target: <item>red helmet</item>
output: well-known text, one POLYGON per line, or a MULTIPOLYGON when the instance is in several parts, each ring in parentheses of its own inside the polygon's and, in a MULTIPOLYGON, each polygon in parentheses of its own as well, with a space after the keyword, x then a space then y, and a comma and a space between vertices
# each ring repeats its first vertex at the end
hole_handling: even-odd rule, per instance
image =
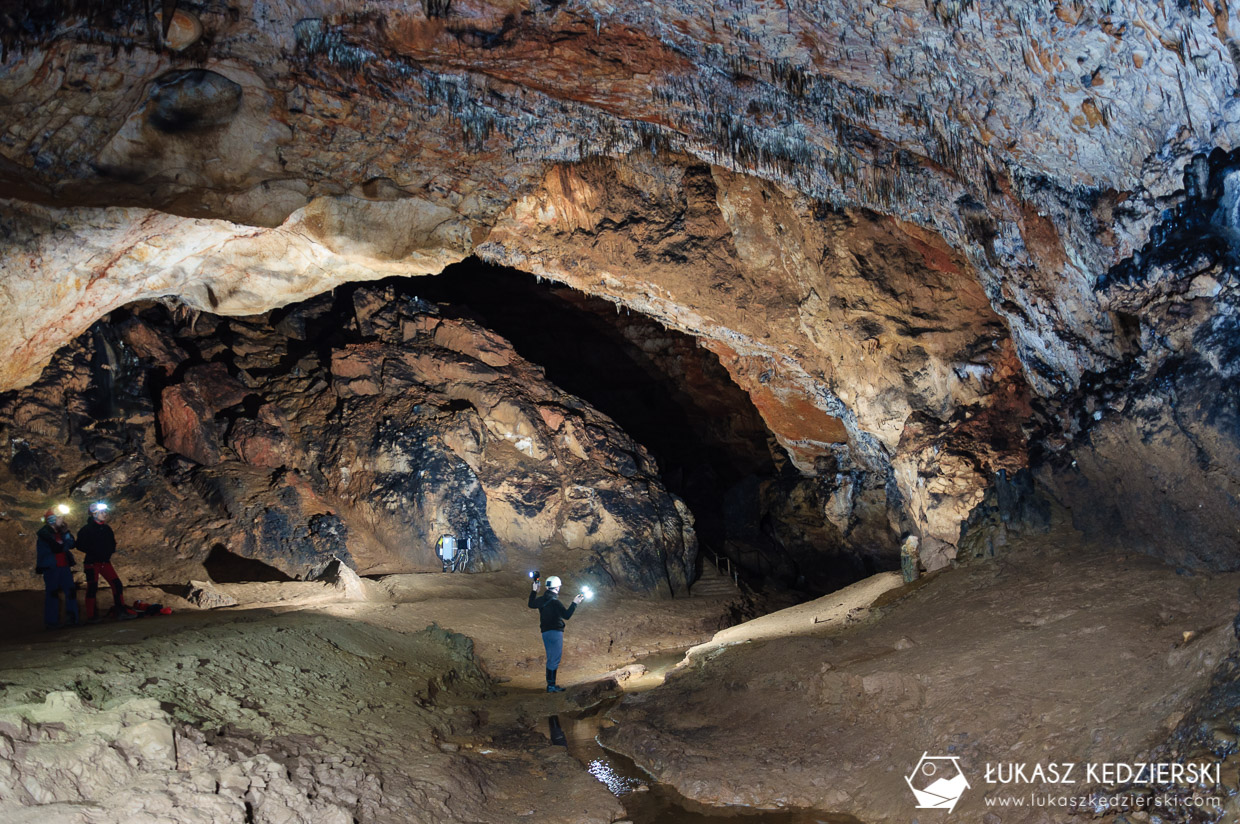
POLYGON ((45 523, 50 523, 53 518, 62 518, 70 513, 70 509, 68 505, 61 503, 48 509, 44 514, 43 519, 45 523))

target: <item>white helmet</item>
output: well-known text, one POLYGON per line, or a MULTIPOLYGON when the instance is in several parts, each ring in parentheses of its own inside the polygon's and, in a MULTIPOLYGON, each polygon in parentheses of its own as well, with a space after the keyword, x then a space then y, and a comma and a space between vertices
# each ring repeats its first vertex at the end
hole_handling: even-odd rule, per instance
POLYGON ((546 580, 546 587, 549 589, 553 589, 560 588, 562 584, 561 579, 556 576, 549 576, 546 580))

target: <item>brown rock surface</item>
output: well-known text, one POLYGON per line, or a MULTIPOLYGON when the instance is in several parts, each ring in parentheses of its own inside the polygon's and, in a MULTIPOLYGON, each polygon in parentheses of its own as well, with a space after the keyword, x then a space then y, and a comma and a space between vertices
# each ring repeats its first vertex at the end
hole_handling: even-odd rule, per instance
MULTIPOLYGON (((64 350, 39 384, 6 397, 0 424, 23 444, 0 478, 0 487, 18 509, 38 517, 50 496, 78 503, 104 496, 113 503, 122 550, 116 562, 127 582, 172 582, 204 577, 231 559, 259 560, 274 575, 314 576, 336 558, 365 572, 440 569, 435 544, 441 534, 456 535, 468 553, 465 568, 478 571, 545 556, 565 571, 587 573, 596 586, 683 594, 693 573, 697 548, 691 512, 664 489, 650 456, 605 416, 547 382, 541 370, 519 357, 503 339, 471 321, 441 317, 435 306, 392 290, 357 289, 342 308, 326 297, 281 317, 179 321, 158 307, 137 308, 119 329, 143 328, 143 349, 132 349, 106 325, 64 350), (150 351, 179 351, 191 364, 168 377, 159 357, 145 366, 150 351), (123 375, 98 359, 105 350, 126 367, 123 375), (318 333, 287 320, 316 318, 318 333)), ((34 547, 20 515, 4 545, 9 587, 19 584, 34 547)))
MULTIPOLYGON (((876 486, 892 471, 904 503, 892 506, 892 520, 951 549, 962 514, 983 494, 996 462, 961 419, 994 408, 1015 412, 996 387, 1045 400, 1035 422, 1015 422, 1013 430, 1045 437, 1051 453, 1082 434, 1072 420, 1104 382, 1146 380, 1156 369, 1128 369, 1140 349, 1156 361, 1201 357, 1228 372, 1184 334, 1142 334, 1140 308, 1162 299, 1167 278, 1131 281, 1127 297, 1105 283, 1109 272, 1194 235, 1164 232, 1164 215, 1200 205, 1222 248, 1235 249, 1235 198, 1222 192, 1240 135, 1234 10, 1226 4, 1170 4, 1141 0, 1120 8, 1058 3, 757 4, 507 3, 480 0, 447 4, 329 3, 318 11, 245 3, 223 10, 197 9, 163 49, 152 8, 99 13, 56 2, 14 12, 0 23, 0 201, 2 301, 20 321, 0 334, 0 386, 29 385, 58 347, 131 299, 173 296, 195 309, 247 315, 300 300, 346 281, 436 272, 472 253, 571 284, 696 335, 718 350, 805 474, 825 455, 868 473, 876 486), (901 439, 917 414, 933 418, 938 447, 901 439), (941 465, 922 453, 947 446, 961 458, 941 465), (1210 150, 1224 155, 1219 169, 1205 170, 1210 150)), ((1233 281, 1210 274, 1190 288, 1198 320, 1232 317, 1233 281)), ((1002 464, 1023 463, 1026 445, 1015 442, 1002 464)), ((365 397, 379 384, 360 378, 352 392, 365 397)))
MULTIPOLYGON (((687 512, 661 485, 651 457, 614 423, 560 391, 481 329, 363 292, 293 307, 347 282, 436 273, 471 256, 555 280, 700 340, 746 393, 799 475, 736 485, 765 536, 729 534, 724 548, 751 568, 794 575, 808 558, 889 559, 897 538, 913 532, 928 568, 1024 546, 1026 554, 947 572, 875 623, 836 640, 788 639, 727 651, 630 711, 615 740, 691 796, 777 806, 791 801, 899 821, 909 813, 897 764, 953 746, 971 761, 1053 749, 1074 759, 1128 757, 1162 741, 1230 647, 1231 578, 1189 577, 1195 568, 1240 568, 1240 277, 1240 23, 1235 2, 1194 2, 664 2, 493 0, 199 4, 161 32, 153 4, 54 2, 14 6, 0 17, 0 310, 0 421, 9 449, 0 466, 0 551, 8 586, 28 585, 29 531, 47 496, 69 493, 77 503, 124 489, 117 525, 142 565, 122 564, 122 576, 201 577, 210 558, 256 557, 288 574, 317 574, 336 557, 367 571, 436 568, 430 548, 442 530, 476 538, 477 569, 529 555, 644 590, 687 583, 695 539, 687 512), (1175 562, 1183 576, 1146 562, 1055 552, 1022 543, 1064 509, 1083 532, 1175 562), (164 346, 141 329, 92 324, 134 300, 174 305, 177 321, 138 319, 176 332, 164 346), (236 385, 215 393, 190 367, 220 363, 236 385)), ((451 821, 442 785, 400 772, 377 798, 375 773, 351 764, 343 786, 193 747, 206 766, 232 770, 202 802, 243 818, 238 798, 270 786, 266 814, 324 818, 347 792, 363 810, 386 799, 451 821)), ((552 757, 512 757, 495 767, 514 795, 489 810, 498 822, 524 811, 522 782, 564 766, 552 757)), ((446 750, 420 740, 417 752, 473 808, 498 797, 447 768, 446 750)), ((210 722, 236 716, 264 732, 262 713, 194 693, 185 701, 210 722)), ((320 696, 338 713, 386 723, 378 706, 340 704, 345 686, 320 696)), ((126 777, 125 748, 85 734, 84 743, 126 777)), ((378 688, 407 720, 420 713, 390 681, 378 688)), ((618 816, 614 801, 588 807, 600 821, 618 816)), ((301 661, 345 655, 334 643, 301 661)), ((550 819, 588 820, 561 805, 550 819)))
POLYGON ((220 462, 220 435, 213 418, 214 411, 192 386, 179 385, 166 388, 162 394, 158 420, 164 445, 169 449, 191 460, 204 465, 214 465, 220 462))

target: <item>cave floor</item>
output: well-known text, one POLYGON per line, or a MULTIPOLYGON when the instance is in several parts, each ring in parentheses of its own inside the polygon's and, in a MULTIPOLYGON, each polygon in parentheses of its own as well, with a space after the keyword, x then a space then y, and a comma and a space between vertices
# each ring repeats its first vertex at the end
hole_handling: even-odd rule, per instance
POLYGON ((546 694, 537 614, 526 607, 529 580, 518 572, 471 575, 396 575, 362 583, 367 599, 348 602, 332 585, 299 582, 217 585, 240 605, 202 612, 155 588, 133 587, 129 598, 161 599, 177 608, 172 615, 35 633, 27 609, 37 617, 41 599, 30 593, 8 594, 0 607, 13 622, 0 645, 0 819, 8 822, 263 821, 494 822, 610 822, 626 815, 616 798, 548 735, 547 717, 561 713, 567 719, 622 692, 652 688, 690 645, 706 640, 724 624, 733 597, 665 599, 603 595, 578 609, 568 628, 560 682, 570 688, 564 695, 546 694))
MULTIPOLYGON (((536 616, 524 606, 529 581, 518 574, 392 576, 364 583, 367 600, 345 601, 331 586, 304 583, 220 585, 241 605, 32 635, 14 630, 0 646, 0 819, 17 822, 271 821, 585 822, 715 820, 683 816, 642 819, 585 770, 581 746, 552 746, 553 715, 569 730, 601 730, 602 739, 680 794, 704 803, 803 808, 856 815, 863 822, 912 821, 915 810, 903 778, 924 752, 958 755, 970 767, 982 762, 1135 760, 1166 739, 1234 644, 1231 626, 1240 575, 1184 575, 1147 558, 1079 548, 1050 535, 1013 548, 1010 555, 942 573, 908 588, 887 574, 797 608, 715 634, 726 622, 730 598, 651 599, 606 595, 583 606, 567 628, 562 696, 545 694, 536 616)), ((956 815, 983 821, 983 799, 996 791, 976 776, 956 815)), ((1066 821, 1066 813, 1005 811, 987 823, 1066 821)), ((846 820, 815 814, 786 821, 846 820)))
MULTIPOLYGON (((956 757, 971 783, 954 812, 956 820, 1008 823, 1080 821, 1065 809, 994 809, 999 797, 1078 796, 1103 787, 1085 781, 1086 763, 1149 761, 1199 703, 1220 663, 1235 650, 1236 574, 1190 574, 1144 556, 1084 547, 1069 533, 1017 540, 1007 555, 943 572, 920 585, 890 592, 844 631, 817 628, 804 612, 777 634, 763 627, 774 615, 726 630, 712 643, 695 649, 656 692, 633 696, 611 714, 617 723, 601 739, 692 799, 714 805, 787 806, 847 812, 867 822, 911 822, 919 812, 905 781, 924 754, 956 757), (1006 784, 986 782, 985 765, 1076 763, 1075 785, 1006 784)), ((1218 797, 1223 817, 1195 817, 1197 810, 1161 821, 1240 821, 1240 798, 1233 757, 1222 787, 1200 785, 1201 797, 1218 797)))

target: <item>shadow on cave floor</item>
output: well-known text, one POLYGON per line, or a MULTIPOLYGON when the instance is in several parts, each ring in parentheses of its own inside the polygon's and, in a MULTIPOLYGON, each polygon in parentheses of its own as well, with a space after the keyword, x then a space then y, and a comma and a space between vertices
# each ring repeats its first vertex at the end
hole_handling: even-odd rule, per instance
MULTIPOLYGON (((69 644, 75 647, 134 643, 187 630, 225 624, 255 622, 276 614, 274 610, 263 608, 216 611, 192 609, 177 611, 170 615, 153 615, 122 621, 111 618, 101 618, 97 623, 82 623, 53 630, 44 629, 42 621, 44 596, 42 591, 11 591, 0 593, 0 638, 0 665, 10 665, 4 650, 22 647, 30 650, 35 644, 40 648, 69 644)), ((143 600, 152 603, 163 603, 164 587, 135 586, 126 588, 127 601, 143 600)), ((105 613, 112 603, 109 595, 100 593, 100 612, 105 613)), ((184 603, 179 598, 165 600, 184 603)), ((82 592, 79 587, 78 597, 81 604, 82 592)))
MULTIPOLYGON (((173 771, 129 761, 143 783, 180 800, 189 781, 172 781, 230 762, 233 775, 262 771, 270 761, 318 765, 322 768, 280 772, 304 799, 320 798, 353 811, 366 789, 382 785, 382 794, 368 796, 370 812, 383 820, 404 820, 410 801, 403 788, 430 785, 443 790, 442 803, 451 820, 510 821, 537 809, 539 820, 555 824, 616 819, 619 813, 613 787, 584 764, 577 766, 548 747, 526 719, 564 711, 582 697, 581 688, 562 697, 491 683, 479 668, 468 640, 434 626, 398 631, 356 617, 316 611, 225 610, 221 613, 165 618, 153 634, 139 624, 107 625, 56 635, 58 643, 5 650, 0 658, 0 712, 29 717, 33 741, 53 739, 62 750, 71 743, 107 749, 111 742, 99 724, 117 713, 117 727, 127 727, 134 700, 143 700, 144 729, 172 726, 191 754, 173 771), (468 789, 482 774, 493 791, 483 796, 468 789), (176 619, 196 617, 191 633, 176 619), (213 762, 201 757, 219 747, 213 762)), ((623 800, 635 824, 741 821, 781 824, 852 819, 759 812, 737 819, 734 811, 690 810, 671 790, 651 783, 648 792, 623 800)), ((74 765, 89 800, 104 812, 122 805, 124 793, 96 797, 95 769, 106 769, 90 760, 74 765)), ((0 762, 23 776, 23 786, 36 785, 40 758, 11 761, 0 750, 0 762)), ((256 821, 278 805, 286 784, 278 781, 253 801, 256 821)), ((339 820, 313 812, 303 820, 339 820)))
MULTIPOLYGON (((1239 573, 1186 577, 1152 559, 1101 549, 1089 552, 1066 530, 1027 541, 1010 555, 946 571, 916 588, 891 589, 894 605, 867 595, 870 618, 860 618, 839 593, 819 605, 835 613, 837 631, 824 638, 818 616, 796 611, 773 636, 704 652, 648 697, 618 705, 605 743, 628 752, 646 752, 647 735, 676 763, 700 771, 704 787, 736 787, 739 763, 752 768, 754 787, 817 799, 819 785, 868 788, 856 803, 880 808, 906 789, 889 764, 912 765, 924 750, 926 729, 942 743, 967 730, 985 753, 1045 749, 1082 762, 1096 754, 1078 733, 1088 722, 1106 730, 1117 752, 1129 753, 1166 731, 1167 695, 1182 701, 1203 683, 1220 652, 1235 648, 1230 623, 1239 573), (1037 701, 1055 702, 1045 725, 1031 725, 1024 714, 1037 701), (797 742, 798 769, 785 770, 786 743, 797 742), (879 688, 868 693, 856 687, 866 677, 879 688), (898 723, 912 712, 921 726, 898 723)), ((542 650, 521 570, 465 576, 430 573, 367 581, 367 601, 336 600, 293 610, 231 608, 48 633, 48 642, 0 647, 0 697, 11 703, 41 701, 52 688, 118 697, 118 672, 128 696, 189 701, 252 724, 287 718, 339 736, 361 736, 398 777, 407 773, 409 741, 429 741, 428 717, 453 719, 445 753, 511 782, 515 810, 539 809, 562 791, 588 796, 590 776, 547 761, 548 781, 531 780, 528 757, 545 757, 549 715, 558 714, 570 754, 597 760, 574 746, 570 717, 599 700, 590 696, 618 661, 655 663, 657 644, 712 634, 707 619, 724 605, 701 599, 649 600, 616 594, 591 603, 575 615, 561 680, 570 690, 561 697, 540 692, 542 650), (454 681, 418 669, 414 638, 429 632, 460 661, 466 647, 499 682, 494 696, 451 698, 454 681)), ((630 821, 653 824, 721 821, 728 811, 657 807, 650 818, 630 809, 630 821)), ((38 592, 0 606, 38 611, 38 592)), ((755 818, 767 822, 848 821, 810 813, 810 818, 755 818)), ((751 640, 773 619, 761 619, 743 633, 751 640)), ((865 821, 907 819, 869 814, 857 809, 865 821)), ((309 583, 266 585, 298 591, 309 583)), ((240 592, 249 585, 221 585, 226 592, 240 592)))
POLYGON ((203 565, 213 582, 226 584, 255 582, 270 583, 292 582, 293 578, 272 566, 257 560, 240 556, 228 550, 220 544, 215 544, 203 565))

